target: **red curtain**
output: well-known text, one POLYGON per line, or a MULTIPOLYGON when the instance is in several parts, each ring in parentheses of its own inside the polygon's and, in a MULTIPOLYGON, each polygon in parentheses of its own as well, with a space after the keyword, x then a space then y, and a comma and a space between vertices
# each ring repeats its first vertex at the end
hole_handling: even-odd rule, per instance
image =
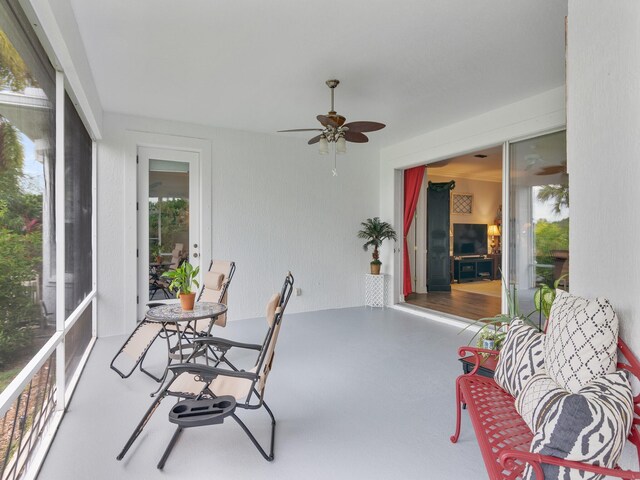
POLYGON ((404 171, 404 222, 403 226, 404 252, 404 270, 403 291, 404 297, 413 292, 407 240, 407 235, 409 231, 416 209, 425 170, 425 166, 418 166, 404 171))

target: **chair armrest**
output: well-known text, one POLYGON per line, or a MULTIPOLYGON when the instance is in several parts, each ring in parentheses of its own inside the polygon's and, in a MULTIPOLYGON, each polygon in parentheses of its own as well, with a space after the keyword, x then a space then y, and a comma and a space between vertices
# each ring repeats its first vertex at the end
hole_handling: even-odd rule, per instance
POLYGON ((474 361, 475 365, 472 371, 465 375, 471 375, 475 374, 481 365, 488 357, 493 356, 497 358, 499 355, 499 351, 480 348, 476 347, 468 346, 463 346, 458 349, 458 356, 463 357, 467 354, 471 353, 474 357, 474 361), (484 359, 481 355, 484 354, 488 356, 484 359))
POLYGON ((218 347, 222 350, 227 350, 233 347, 260 351, 262 349, 262 345, 244 343, 217 337, 202 337, 194 340, 194 344, 206 345, 210 345, 218 347))
POLYGON ((619 469, 619 468, 614 469, 592 465, 580 462, 566 460, 561 458, 551 456, 513 450, 505 450, 499 456, 499 462, 506 470, 513 470, 517 468, 515 461, 520 460, 531 465, 534 470, 537 479, 544 479, 544 475, 541 464, 546 464, 560 466, 573 469, 580 470, 613 477, 627 479, 640 479, 640 472, 619 469))
POLYGON ((208 381, 212 380, 221 375, 224 376, 237 378, 241 378, 254 381, 258 378, 257 374, 252 372, 227 370, 202 364, 187 363, 181 364, 172 365, 168 367, 176 376, 182 373, 188 373, 200 376, 203 380, 208 381))

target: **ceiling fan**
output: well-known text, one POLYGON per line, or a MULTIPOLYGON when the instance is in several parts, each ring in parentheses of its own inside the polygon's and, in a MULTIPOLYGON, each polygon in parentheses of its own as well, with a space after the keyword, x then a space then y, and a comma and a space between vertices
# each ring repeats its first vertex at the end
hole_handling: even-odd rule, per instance
POLYGON ((338 114, 334 109, 334 89, 340 84, 339 80, 334 79, 325 81, 331 92, 331 110, 325 115, 318 115, 316 118, 321 124, 323 128, 314 128, 282 130, 277 132, 292 132, 319 131, 321 133, 310 139, 307 144, 312 144, 319 143, 319 153, 324 154, 329 154, 329 143, 335 143, 335 153, 346 153, 346 142, 361 143, 366 143, 369 139, 363 132, 371 132, 379 130, 385 127, 385 124, 369 121, 360 121, 345 123, 346 119, 344 116, 338 114))
POLYGON ((535 175, 544 176, 558 174, 566 174, 566 165, 552 165, 554 166, 549 166, 541 168, 535 175))

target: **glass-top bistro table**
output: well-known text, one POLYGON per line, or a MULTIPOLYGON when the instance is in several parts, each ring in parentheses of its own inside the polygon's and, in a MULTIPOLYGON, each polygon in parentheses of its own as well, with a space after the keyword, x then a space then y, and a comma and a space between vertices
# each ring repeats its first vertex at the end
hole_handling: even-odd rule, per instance
POLYGON ((211 319, 205 333, 209 334, 215 318, 227 311, 227 307, 223 304, 212 302, 196 302, 192 311, 184 311, 179 303, 163 305, 151 308, 146 313, 146 321, 162 323, 163 334, 167 337, 168 357, 167 366, 163 375, 159 391, 166 378, 170 364, 175 360, 182 362, 191 360, 198 356, 198 352, 192 350, 194 345, 188 340, 195 338, 198 334, 194 321, 205 319, 211 319), (175 333, 176 342, 172 346, 169 339, 175 333))

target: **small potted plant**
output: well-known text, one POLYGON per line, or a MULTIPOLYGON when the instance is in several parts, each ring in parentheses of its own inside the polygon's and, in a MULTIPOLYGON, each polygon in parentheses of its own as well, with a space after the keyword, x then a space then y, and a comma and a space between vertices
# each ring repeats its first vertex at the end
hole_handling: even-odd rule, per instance
POLYGON ((477 347, 498 351, 502 348, 510 323, 518 317, 541 332, 545 329, 542 320, 542 314, 547 320, 550 316, 551 308, 556 296, 556 289, 565 276, 560 277, 554 284, 553 289, 545 284, 541 285, 536 291, 534 295, 534 305, 535 309, 527 315, 522 314, 519 309, 518 294, 514 283, 513 290, 508 289, 504 281, 503 275, 503 282, 504 294, 507 301, 508 313, 504 314, 499 314, 490 318, 483 318, 465 327, 462 331, 474 325, 482 325, 482 327, 472 338, 472 340, 477 337, 477 347), (537 313, 540 315, 537 324, 531 319, 537 313))
POLYGON ((362 228, 357 234, 358 238, 368 240, 363 246, 363 248, 366 252, 371 245, 374 249, 372 255, 373 259, 370 263, 371 269, 371 273, 376 275, 380 273, 381 263, 379 259, 379 254, 378 250, 384 240, 389 239, 396 241, 397 240, 395 231, 389 223, 385 222, 381 222, 379 217, 373 217, 375 218, 370 218, 360 224, 362 228))
POLYGON ((151 260, 161 265, 163 258, 161 254, 163 248, 162 245, 158 244, 154 244, 151 248, 151 260))
POLYGON ((174 270, 171 270, 163 273, 162 276, 171 280, 168 289, 173 292, 177 292, 177 295, 180 300, 183 311, 193 311, 195 300, 195 294, 192 290, 193 284, 197 288, 200 286, 196 278, 199 272, 199 267, 194 268, 187 260, 174 270))

